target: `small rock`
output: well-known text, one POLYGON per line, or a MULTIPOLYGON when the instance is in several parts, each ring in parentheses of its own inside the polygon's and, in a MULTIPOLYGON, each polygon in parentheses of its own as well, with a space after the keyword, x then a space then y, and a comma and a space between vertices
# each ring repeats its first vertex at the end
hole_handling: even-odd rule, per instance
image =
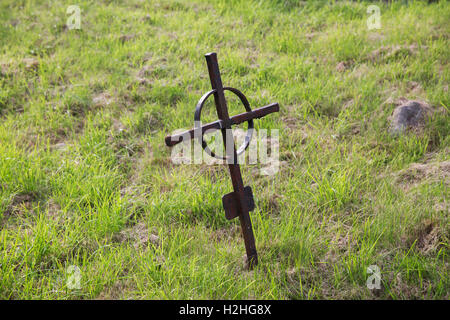
POLYGON ((418 127, 424 124, 427 116, 430 111, 430 108, 427 104, 416 101, 408 101, 396 108, 393 113, 391 119, 391 133, 398 134, 404 132, 407 128, 411 128, 418 127))

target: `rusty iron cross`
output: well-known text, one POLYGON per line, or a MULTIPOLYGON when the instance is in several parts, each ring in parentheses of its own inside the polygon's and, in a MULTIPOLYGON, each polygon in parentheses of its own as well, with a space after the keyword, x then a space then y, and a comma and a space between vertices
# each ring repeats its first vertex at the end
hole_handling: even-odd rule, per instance
POLYGON ((253 231, 249 212, 255 209, 255 204, 251 187, 249 186, 244 187, 239 164, 237 160, 237 156, 244 152, 250 143, 254 126, 253 119, 260 118, 265 116, 271 113, 280 111, 278 103, 273 103, 263 107, 253 110, 251 109, 248 101, 244 94, 235 88, 227 87, 223 87, 217 59, 216 53, 209 53, 205 55, 207 63, 212 90, 203 95, 197 104, 194 118, 195 122, 194 129, 178 134, 166 137, 165 142, 167 146, 173 146, 183 141, 190 139, 197 138, 205 151, 211 156, 219 159, 226 160, 228 165, 232 181, 234 191, 223 196, 222 200, 226 218, 229 220, 239 217, 246 249, 248 267, 251 268, 257 265, 258 260, 253 231), (225 157, 218 156, 208 148, 207 144, 204 140, 203 136, 206 131, 210 132, 214 130, 221 130, 225 148, 225 157), (202 126, 200 120, 201 111, 205 102, 213 94, 217 113, 219 120, 210 123, 202 126), (247 112, 230 117, 228 111, 227 104, 224 93, 225 90, 230 91, 236 95, 243 104, 247 112), (248 130, 243 144, 236 152, 231 126, 245 122, 248 121, 248 130))

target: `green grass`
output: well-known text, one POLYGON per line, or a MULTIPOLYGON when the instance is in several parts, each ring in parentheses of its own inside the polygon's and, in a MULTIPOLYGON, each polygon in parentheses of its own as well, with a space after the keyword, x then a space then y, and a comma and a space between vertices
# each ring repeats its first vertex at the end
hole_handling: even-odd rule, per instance
MULTIPOLYGON (((0 8, 0 299, 194 299, 449 299, 449 126, 448 109, 450 4, 446 1, 430 4, 425 1, 370 2, 265 0, 243 1, 77 1, 81 9, 81 30, 66 30, 67 8, 71 3, 55 1, 3 1, 0 8), (217 51, 224 85, 236 87, 246 94, 252 107, 279 101, 281 112, 254 122, 257 128, 279 129, 281 169, 274 177, 254 174, 259 165, 242 165, 244 183, 252 186, 257 208, 251 214, 260 262, 252 272, 244 269, 244 247, 238 220, 226 221, 220 197, 232 189, 226 166, 175 165, 170 162, 171 150, 164 145, 164 137, 176 129, 192 127, 194 106, 203 93, 210 90, 204 54, 217 51), (423 130, 395 137, 388 133, 389 119, 398 98, 427 100, 435 112, 423 130), (366 288, 367 266, 376 265, 381 269, 382 289, 373 291, 366 288), (381 8, 381 30, 367 30, 367 6, 375 3, 381 8), (77 265, 81 273, 80 289, 69 289, 67 267, 77 265), (339 71, 336 66, 343 61, 345 68, 339 71)), ((239 104, 230 104, 231 113, 243 112, 239 104)))

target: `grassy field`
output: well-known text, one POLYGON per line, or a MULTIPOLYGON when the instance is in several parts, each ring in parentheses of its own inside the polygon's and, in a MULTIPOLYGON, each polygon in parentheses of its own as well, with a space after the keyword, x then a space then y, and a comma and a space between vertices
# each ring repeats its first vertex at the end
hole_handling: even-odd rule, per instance
MULTIPOLYGON (((449 223, 450 157, 449 118, 450 6, 448 1, 429 4, 425 1, 372 2, 267 0, 253 1, 168 1, 29 1, 1 0, 0 11, 0 299, 412 299, 450 299, 449 223), (176 129, 192 127, 195 104, 210 87, 204 54, 217 51, 224 85, 237 88, 246 94, 253 108, 278 101, 281 111, 255 122, 256 128, 279 129, 281 170, 271 177, 259 174, 260 165, 242 165, 244 183, 253 187, 257 209, 251 213, 260 263, 253 271, 246 270, 239 220, 226 221, 220 197, 233 190, 227 168, 222 165, 176 165, 171 162, 171 150, 164 145, 164 137, 176 129), (426 101, 434 110, 425 127, 396 137, 389 134, 389 115, 403 98, 426 101), (73 3, 81 8, 81 29, 67 29, 67 9, 73 3), (367 6, 377 4, 381 11, 381 29, 367 29, 367 6), (381 290, 369 290, 366 285, 369 265, 377 265, 381 273, 381 290)), ((229 104, 233 114, 244 110, 239 104, 229 104)), ((206 115, 214 117, 212 102, 206 115)))

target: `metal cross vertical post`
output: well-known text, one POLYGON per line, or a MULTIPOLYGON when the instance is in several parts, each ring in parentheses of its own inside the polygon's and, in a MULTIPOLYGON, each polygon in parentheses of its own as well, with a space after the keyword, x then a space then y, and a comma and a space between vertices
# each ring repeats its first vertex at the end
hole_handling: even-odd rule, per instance
POLYGON ((244 187, 239 164, 238 163, 236 150, 234 144, 229 115, 220 74, 216 53, 210 53, 205 55, 209 73, 212 89, 215 90, 214 97, 218 118, 224 121, 225 125, 222 132, 229 169, 235 194, 237 197, 237 201, 239 213, 239 217, 242 229, 246 250, 248 264, 250 268, 257 265, 258 261, 254 235, 245 194, 244 187))

